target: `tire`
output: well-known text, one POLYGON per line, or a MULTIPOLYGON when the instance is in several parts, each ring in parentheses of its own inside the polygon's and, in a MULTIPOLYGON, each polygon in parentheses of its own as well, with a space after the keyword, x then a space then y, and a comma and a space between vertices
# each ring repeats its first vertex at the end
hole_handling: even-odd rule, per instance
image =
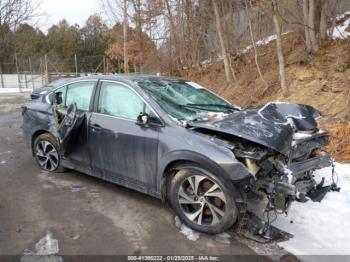
POLYGON ((224 232, 232 226, 237 221, 238 211, 230 187, 225 183, 223 179, 216 176, 207 171, 195 166, 190 166, 179 170, 171 181, 169 187, 169 198, 174 211, 185 224, 194 230, 209 234, 216 234, 224 232))
POLYGON ((40 168, 46 171, 58 173, 64 172, 66 169, 62 165, 61 161, 60 148, 58 143, 56 139, 49 133, 45 133, 38 136, 34 141, 33 148, 34 156, 40 168))

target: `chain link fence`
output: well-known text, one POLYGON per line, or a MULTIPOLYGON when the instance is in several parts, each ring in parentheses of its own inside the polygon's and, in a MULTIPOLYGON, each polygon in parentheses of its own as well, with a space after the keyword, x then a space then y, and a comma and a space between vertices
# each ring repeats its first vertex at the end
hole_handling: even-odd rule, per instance
MULTIPOLYGON (((116 74, 123 73, 122 69, 123 65, 122 62, 114 60, 112 61, 103 55, 79 57, 76 55, 70 58, 64 59, 60 59, 53 56, 31 57, 27 58, 19 57, 15 55, 13 61, 5 62, 0 61, 0 88, 19 88, 20 91, 31 90, 44 86, 50 82, 60 78, 71 78, 83 76, 102 74, 116 74)), ((144 65, 142 67, 143 71, 142 73, 154 74, 152 66, 144 65)), ((140 73, 135 69, 137 68, 131 69, 131 73, 140 73)))
POLYGON ((15 58, 14 61, 8 62, 0 62, 0 88, 18 88, 21 90, 30 89, 34 89, 41 86, 45 85, 43 74, 43 65, 38 62, 34 59, 29 58, 26 60, 20 60, 15 58))

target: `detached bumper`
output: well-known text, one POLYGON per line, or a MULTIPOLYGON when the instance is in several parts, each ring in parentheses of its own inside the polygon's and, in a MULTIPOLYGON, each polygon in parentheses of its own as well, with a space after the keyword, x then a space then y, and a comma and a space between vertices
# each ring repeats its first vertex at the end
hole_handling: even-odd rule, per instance
POLYGON ((317 156, 313 158, 302 161, 291 163, 290 167, 289 168, 294 176, 299 176, 297 175, 302 174, 308 171, 311 171, 316 169, 320 169, 326 167, 331 166, 332 162, 332 159, 330 154, 324 153, 322 154, 317 156))

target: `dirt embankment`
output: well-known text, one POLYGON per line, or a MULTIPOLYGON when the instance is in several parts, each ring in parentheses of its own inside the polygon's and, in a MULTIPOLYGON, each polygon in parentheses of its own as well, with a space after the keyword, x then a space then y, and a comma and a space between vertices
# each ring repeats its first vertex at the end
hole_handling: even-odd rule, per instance
POLYGON ((258 74, 255 63, 253 51, 236 57, 234 63, 237 79, 233 84, 226 86, 222 63, 213 64, 190 72, 184 72, 184 77, 200 83, 210 88, 232 102, 241 106, 263 104, 269 101, 284 101, 312 105, 324 114, 320 125, 331 133, 331 141, 327 149, 333 153, 337 161, 350 162, 350 39, 333 41, 323 43, 317 55, 311 56, 306 53, 301 36, 293 32, 283 36, 283 45, 286 64, 286 73, 290 95, 284 98, 280 89, 278 65, 275 42, 258 47, 259 63, 264 77, 268 84, 268 88, 265 87, 258 74))

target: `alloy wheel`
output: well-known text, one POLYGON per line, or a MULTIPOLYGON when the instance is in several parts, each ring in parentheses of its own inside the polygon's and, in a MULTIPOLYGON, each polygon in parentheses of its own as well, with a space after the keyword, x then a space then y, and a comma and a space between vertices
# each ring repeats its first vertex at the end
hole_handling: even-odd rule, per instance
POLYGON ((57 152, 55 148, 52 144, 52 143, 46 140, 42 140, 37 144, 36 148, 35 155, 41 168, 42 168, 48 171, 52 171, 56 170, 59 164, 59 157, 57 152))
POLYGON ((193 175, 184 180, 181 185, 178 192, 178 199, 181 209, 188 219, 197 224, 200 225, 212 226, 218 224, 225 215, 226 205, 226 200, 225 195, 223 191, 218 184, 211 179, 205 176, 201 175, 193 175))

